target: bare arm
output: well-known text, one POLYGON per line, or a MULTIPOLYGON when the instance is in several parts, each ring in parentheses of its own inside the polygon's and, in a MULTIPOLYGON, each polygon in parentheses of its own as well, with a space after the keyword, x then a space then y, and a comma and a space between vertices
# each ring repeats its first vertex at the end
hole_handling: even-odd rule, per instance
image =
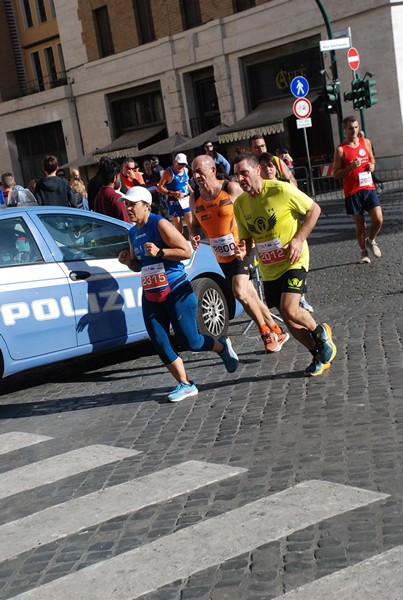
POLYGON ((304 241, 306 240, 315 226, 321 212, 320 206, 314 201, 305 215, 304 222, 299 230, 292 240, 287 244, 284 245, 284 249, 288 251, 288 257, 291 264, 295 264, 300 258, 304 241))
MULTIPOLYGON (((181 260, 190 258, 193 253, 189 244, 182 234, 166 219, 161 219, 158 224, 158 229, 166 248, 164 248, 164 258, 171 260, 181 260)), ((158 252, 161 248, 152 242, 146 242, 144 245, 145 250, 149 256, 156 257, 158 252)))
POLYGON ((339 146, 335 152, 333 166, 333 175, 334 179, 341 179, 348 175, 352 170, 360 166, 360 159, 358 158, 351 162, 347 167, 343 168, 342 163, 344 155, 343 149, 339 146))
POLYGON ((231 181, 228 185, 228 193, 230 196, 233 203, 235 202, 236 198, 240 196, 243 192, 242 188, 240 186, 237 182, 231 181))
POLYGON ((253 247, 253 240, 251 236, 250 238, 246 239, 241 239, 235 250, 235 255, 238 260, 241 261, 245 258, 245 256, 249 255, 253 247))
POLYGON ((294 185, 296 187, 298 187, 297 181, 289 168, 286 164, 282 159, 279 159, 281 164, 282 173, 286 178, 290 180, 290 183, 294 185))
POLYGON ((129 239, 129 245, 130 251, 124 250, 119 253, 118 259, 121 264, 125 264, 130 269, 135 272, 141 272, 141 262, 137 259, 135 255, 131 244, 129 239))
POLYGON ((193 189, 189 199, 189 206, 191 210, 192 218, 190 228, 188 224, 189 234, 189 239, 191 243, 194 250, 197 250, 199 246, 201 238, 200 234, 202 229, 196 217, 196 206, 193 189))
POLYGON ((157 192, 162 193, 160 194, 166 195, 175 196, 175 192, 172 192, 168 190, 165 186, 167 184, 171 182, 173 178, 171 171, 167 168, 162 174, 162 175, 157 186, 157 192))
POLYGON ((364 141, 368 150, 370 159, 369 164, 369 171, 373 172, 375 169, 375 162, 376 164, 375 157, 373 151, 372 145, 369 139, 365 138, 364 137, 364 141))

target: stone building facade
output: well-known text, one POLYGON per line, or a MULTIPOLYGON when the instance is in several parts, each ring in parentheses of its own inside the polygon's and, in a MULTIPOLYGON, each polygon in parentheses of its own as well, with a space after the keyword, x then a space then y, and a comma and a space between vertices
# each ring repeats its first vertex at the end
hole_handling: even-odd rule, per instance
MULTIPOLYGON (((44 33, 44 23, 34 23, 33 28, 40 31, 27 42, 27 28, 16 6, 31 4, 33 13, 38 0, 5 1, 14 8, 14 20, 22 53, 26 79, 35 79, 35 73, 29 72, 30 44, 38 43, 41 50, 51 43, 61 51, 55 53, 56 84, 10 99, 9 88, 16 86, 15 72, 9 66, 16 63, 16 41, 7 40, 7 54, 0 58, 0 170, 13 170, 17 180, 26 182, 33 176, 40 176, 40 159, 44 152, 55 153, 61 162, 77 161, 92 172, 95 154, 112 146, 124 155, 124 145, 139 152, 153 142, 178 134, 192 138, 218 125, 231 126, 255 110, 263 125, 278 124, 267 138, 269 149, 286 145, 297 159, 304 160, 305 149, 301 130, 297 130, 292 108, 294 99, 289 90, 290 79, 297 75, 305 75, 310 84, 309 98, 313 104, 312 127, 307 130, 310 153, 317 162, 329 162, 339 138, 337 117, 319 109, 317 98, 325 81, 319 71, 325 70, 331 78, 330 53, 320 51, 319 42, 329 37, 316 0, 135 0, 128 2, 115 0, 45 0, 45 10, 49 16, 48 33, 44 33)), ((334 33, 350 28, 353 45, 360 51, 361 63, 359 73, 373 72, 377 82, 378 103, 365 112, 366 129, 376 148, 377 156, 387 168, 402 167, 403 111, 402 86, 403 70, 403 6, 392 0, 363 0, 359 3, 341 0, 324 3, 334 33)), ((336 50, 341 93, 350 90, 352 74, 347 62, 347 50, 336 50)), ((247 142, 233 136, 222 148, 231 159, 237 146, 247 142)), ((341 102, 344 115, 353 113, 351 103, 341 102)))

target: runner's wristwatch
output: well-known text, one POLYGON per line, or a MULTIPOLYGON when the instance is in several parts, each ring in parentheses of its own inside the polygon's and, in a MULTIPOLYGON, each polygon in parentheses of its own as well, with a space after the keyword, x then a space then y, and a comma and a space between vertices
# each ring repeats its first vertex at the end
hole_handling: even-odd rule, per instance
POLYGON ((165 257, 164 256, 164 251, 163 249, 159 249, 156 255, 156 257, 161 258, 165 257))

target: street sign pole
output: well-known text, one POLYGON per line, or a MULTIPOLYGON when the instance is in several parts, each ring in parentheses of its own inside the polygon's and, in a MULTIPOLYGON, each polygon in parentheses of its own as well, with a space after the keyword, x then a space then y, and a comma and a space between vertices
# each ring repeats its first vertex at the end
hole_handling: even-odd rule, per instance
MULTIPOLYGON (((329 39, 334 39, 333 32, 328 15, 321 0, 315 0, 324 20, 329 39)), ((343 119, 341 100, 340 93, 337 100, 337 117, 339 132, 340 141, 342 141, 344 136, 343 131, 342 123, 343 119)), ((333 50, 330 51, 331 61, 331 66, 333 82, 339 80, 338 73, 336 54, 337 53, 333 50)))
POLYGON ((311 126, 311 121, 310 117, 312 110, 311 102, 305 97, 308 93, 309 89, 309 83, 304 77, 296 77, 291 81, 290 88, 292 94, 297 98, 294 102, 293 107, 293 113, 297 118, 297 128, 303 128, 305 144, 309 170, 309 180, 312 198, 315 198, 315 194, 312 170, 311 166, 308 142, 306 131, 307 126, 311 126), (303 127, 298 126, 299 121, 303 127))
POLYGON ((315 198, 315 194, 314 183, 311 164, 310 157, 308 142, 306 130, 306 128, 303 128, 304 138, 308 163, 309 171, 309 178, 311 190, 311 194, 313 198, 314 200, 315 198))
MULTIPOLYGON (((347 59, 349 67, 353 70, 353 81, 360 78, 358 71, 357 71, 360 65, 360 58, 358 50, 354 47, 350 47, 347 54, 347 59)), ((365 109, 360 107, 360 113, 361 127, 363 131, 365 136, 366 136, 365 110, 365 109)))
POLYGON ((365 114, 365 109, 361 107, 360 112, 361 126, 365 136, 366 138, 366 131, 365 114))

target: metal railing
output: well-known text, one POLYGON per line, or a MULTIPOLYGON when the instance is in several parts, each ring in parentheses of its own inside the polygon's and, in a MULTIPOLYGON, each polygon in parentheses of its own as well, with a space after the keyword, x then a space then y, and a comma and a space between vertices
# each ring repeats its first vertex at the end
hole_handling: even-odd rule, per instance
POLYGON ((57 73, 56 79, 45 75, 41 80, 36 79, 34 80, 26 81, 24 86, 19 86, 5 90, 2 94, 2 101, 8 101, 48 90, 65 85, 67 85, 68 81, 67 75, 65 71, 57 73))
MULTIPOLYGON (((318 176, 315 172, 315 168, 313 168, 313 175, 314 195, 312 192, 308 175, 308 171, 306 167, 295 167, 295 174, 299 188, 310 196, 314 196, 318 202, 326 200, 343 200, 344 197, 341 180, 335 180, 332 175, 324 176, 318 176)), ((376 184, 377 190, 380 195, 387 194, 393 196, 397 195, 403 196, 403 168, 400 169, 376 170, 374 180, 376 184)))

